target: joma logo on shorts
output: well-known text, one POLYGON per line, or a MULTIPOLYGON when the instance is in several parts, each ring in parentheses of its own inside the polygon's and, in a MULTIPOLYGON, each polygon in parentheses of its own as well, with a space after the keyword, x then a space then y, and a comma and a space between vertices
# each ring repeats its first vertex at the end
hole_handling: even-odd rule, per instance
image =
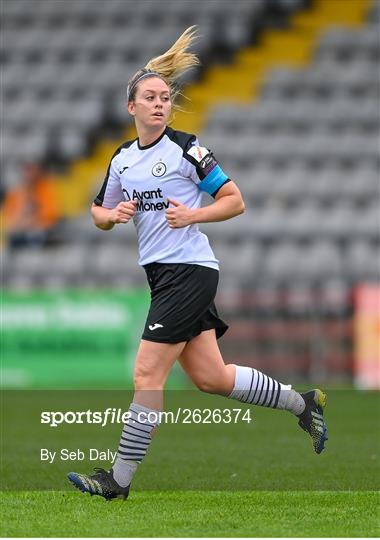
POLYGON ((138 203, 135 210, 142 212, 156 211, 160 211, 169 208, 169 203, 162 200, 159 202, 148 202, 147 199, 164 199, 161 188, 154 190, 147 190, 143 191, 133 190, 131 195, 127 190, 123 188, 126 200, 137 200, 138 203))

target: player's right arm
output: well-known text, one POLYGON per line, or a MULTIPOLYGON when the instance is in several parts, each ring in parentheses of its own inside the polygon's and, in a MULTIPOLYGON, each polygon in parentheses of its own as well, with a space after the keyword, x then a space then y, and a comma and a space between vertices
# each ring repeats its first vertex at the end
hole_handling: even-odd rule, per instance
POLYGON ((115 224, 128 223, 136 212, 136 207, 137 201, 131 200, 133 201, 125 201, 118 203, 116 207, 112 209, 106 208, 93 203, 91 208, 91 212, 95 225, 102 230, 109 230, 113 228, 115 224))
POLYGON ((94 222, 97 227, 103 230, 109 230, 113 228, 115 224, 128 223, 134 215, 136 211, 136 201, 130 200, 126 201, 124 195, 120 181, 120 170, 121 166, 118 160, 120 151, 125 145, 117 149, 112 157, 102 186, 91 208, 91 213, 94 222))

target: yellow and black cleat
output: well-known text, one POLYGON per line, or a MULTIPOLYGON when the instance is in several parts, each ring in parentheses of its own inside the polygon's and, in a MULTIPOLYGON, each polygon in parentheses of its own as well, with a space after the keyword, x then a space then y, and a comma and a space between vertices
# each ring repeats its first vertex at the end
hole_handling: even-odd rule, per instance
POLYGON ((326 405, 327 398, 326 394, 319 389, 315 389, 305 393, 301 393, 306 405, 304 412, 298 416, 299 420, 298 425, 310 435, 315 452, 319 455, 324 449, 325 442, 328 440, 328 432, 326 423, 324 419, 324 409, 326 405))
POLYGON ((101 496, 107 500, 116 499, 114 498, 126 499, 128 498, 130 486, 124 488, 118 485, 113 476, 112 471, 107 471, 101 468, 95 468, 95 473, 91 475, 87 475, 71 472, 67 475, 70 482, 83 493, 90 493, 90 495, 97 495, 101 496))

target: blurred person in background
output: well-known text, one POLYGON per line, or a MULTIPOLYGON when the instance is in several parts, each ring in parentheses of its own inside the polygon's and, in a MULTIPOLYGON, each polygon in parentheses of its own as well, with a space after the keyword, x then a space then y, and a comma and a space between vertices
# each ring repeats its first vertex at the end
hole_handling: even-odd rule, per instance
POLYGON ((322 452, 327 436, 327 428, 323 418, 326 396, 318 389, 302 394, 253 368, 224 363, 217 342, 229 327, 219 317, 214 303, 219 277, 219 265, 206 236, 198 229, 198 223, 225 221, 244 212, 244 202, 236 185, 223 171, 211 151, 201 145, 195 135, 174 130, 168 126, 173 105, 179 93, 177 78, 189 68, 198 64, 198 58, 187 51, 195 36, 194 27, 189 27, 166 53, 151 60, 131 78, 127 90, 128 111, 134 117, 138 138, 123 144, 113 155, 102 187, 92 206, 92 216, 97 227, 109 231, 116 224, 127 224, 132 219, 137 230, 139 250, 139 264, 144 267, 151 290, 151 304, 136 359, 134 376, 135 392, 122 433, 116 459, 110 471, 99 469, 92 475, 70 472, 67 477, 79 490, 108 499, 127 498, 133 476, 147 452, 152 436, 159 424, 163 403, 163 391, 169 372, 177 359, 194 384, 201 390, 255 405, 287 410, 295 415, 301 428, 310 435, 316 454, 322 452), (212 204, 201 207, 203 191, 215 198, 212 204))
POLYGON ((59 198, 56 185, 39 163, 25 163, 23 167, 23 178, 19 185, 5 193, 3 205, 3 219, 6 241, 9 247, 13 248, 31 246, 43 246, 49 242, 50 235, 59 223, 60 217, 59 198))

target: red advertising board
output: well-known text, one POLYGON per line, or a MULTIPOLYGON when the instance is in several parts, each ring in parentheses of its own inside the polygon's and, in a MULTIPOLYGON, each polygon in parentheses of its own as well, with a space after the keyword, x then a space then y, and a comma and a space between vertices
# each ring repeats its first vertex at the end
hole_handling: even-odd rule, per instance
POLYGON ((354 380, 358 388, 369 389, 380 389, 380 286, 375 284, 364 284, 357 287, 355 296, 354 337, 355 342, 354 359, 354 380))

